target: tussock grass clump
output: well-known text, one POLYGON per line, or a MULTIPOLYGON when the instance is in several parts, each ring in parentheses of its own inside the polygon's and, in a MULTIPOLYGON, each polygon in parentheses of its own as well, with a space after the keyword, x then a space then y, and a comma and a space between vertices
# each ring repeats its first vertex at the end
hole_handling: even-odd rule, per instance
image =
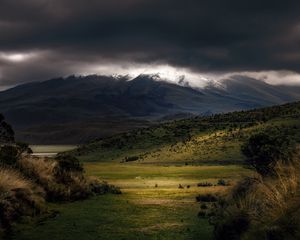
POLYGON ((34 216, 38 214, 44 210, 44 202, 45 204, 44 196, 45 194, 42 188, 41 188, 27 179, 20 173, 16 170, 12 169, 8 169, 2 168, 0 171, 0 224, 3 229, 9 229, 14 221, 18 219, 23 216, 34 216))
POLYGON ((96 178, 88 178, 84 176, 83 168, 79 163, 75 161, 71 164, 71 158, 65 157, 58 159, 31 157, 33 156, 24 156, 18 160, 17 164, 14 168, 0 167, 0 237, 1 235, 1 229, 9 232, 13 223, 22 217, 32 217, 46 211, 45 204, 46 201, 56 202, 59 201, 73 201, 86 198, 92 195, 97 194, 113 193, 117 194, 121 193, 120 189, 105 182, 101 182, 96 178))
POLYGON ((71 201, 86 198, 91 195, 96 194, 103 194, 108 192, 117 193, 121 193, 119 189, 104 182, 94 179, 90 179, 84 176, 84 169, 78 159, 70 155, 64 154, 58 154, 55 159, 33 157, 29 155, 32 151, 26 143, 18 142, 14 142, 14 133, 11 127, 4 121, 4 117, 0 113, 0 239, 2 234, 1 230, 9 231, 13 222, 22 217, 29 216, 34 216, 40 213, 44 208, 45 201, 71 201))
POLYGON ((245 178, 233 187, 231 191, 225 199, 219 201, 216 207, 214 215, 210 220, 215 228, 215 239, 296 239, 300 239, 300 150, 298 145, 300 142, 298 127, 278 128, 272 128, 272 127, 263 131, 251 136, 241 149, 247 158, 245 163, 257 172, 254 176, 245 178))
POLYGON ((72 201, 86 198, 94 194, 102 194, 110 192, 113 193, 121 193, 119 189, 104 182, 102 182, 95 178, 89 178, 85 176, 82 166, 76 158, 62 155, 56 159, 27 157, 19 161, 19 165, 22 172, 43 188, 46 193, 46 197, 48 201, 72 201))
POLYGON ((268 177, 264 177, 258 174, 255 176, 246 178, 239 182, 232 190, 225 201, 220 201, 214 215, 210 220, 215 227, 215 239, 300 239, 300 156, 298 153, 289 164, 278 162, 274 168, 274 172, 276 176, 268 177))

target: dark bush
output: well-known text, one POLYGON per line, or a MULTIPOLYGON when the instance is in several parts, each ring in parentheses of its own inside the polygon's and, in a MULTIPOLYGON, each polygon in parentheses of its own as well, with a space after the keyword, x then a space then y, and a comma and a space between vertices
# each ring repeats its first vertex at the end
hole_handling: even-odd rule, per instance
POLYGON ((255 169, 259 173, 264 176, 274 174, 274 168, 276 164, 279 160, 286 162, 290 161, 293 154, 294 154, 296 147, 296 140, 295 142, 292 135, 290 129, 281 128, 271 128, 266 130, 252 136, 249 139, 242 147, 242 152, 247 158, 246 163, 255 169))
POLYGON ((28 143, 20 142, 16 142, 16 147, 17 145, 18 151, 21 153, 19 154, 25 153, 30 154, 32 153, 32 149, 30 148, 28 143))
POLYGON ((217 183, 218 186, 228 186, 229 185, 228 182, 227 182, 223 179, 219 179, 217 183))
POLYGON ((196 201, 199 202, 217 202, 218 200, 217 196, 214 195, 209 193, 210 194, 199 195, 196 197, 196 201))
POLYGON ((0 116, 0 144, 14 143, 14 132, 12 128, 9 124, 4 121, 4 117, 1 113, 0 116))
POLYGON ((62 155, 58 155, 55 159, 58 163, 58 171, 61 172, 82 172, 83 170, 82 164, 80 162, 77 158, 71 155, 61 154, 62 155))
POLYGON ((209 187, 213 186, 213 184, 209 182, 201 182, 196 185, 199 187, 209 187))
POLYGON ((240 240, 243 233, 249 228, 250 224, 250 220, 249 216, 245 213, 238 213, 237 215, 231 216, 227 216, 223 223, 216 226, 215 225, 214 234, 214 238, 217 240, 240 240))
POLYGON ((200 208, 203 209, 208 209, 208 208, 207 204, 203 203, 204 204, 201 204, 200 208))
POLYGON ((140 158, 137 156, 131 156, 129 157, 125 157, 124 162, 127 162, 136 161, 140 158))
POLYGON ((17 161, 18 161, 19 153, 18 149, 14 146, 6 145, 8 146, 2 146, 0 149, 0 164, 5 165, 13 166, 16 165, 17 161))
POLYGON ((206 212, 204 211, 199 211, 198 213, 198 217, 203 218, 207 217, 206 216, 206 212))
POLYGON ((117 187, 113 185, 111 185, 106 182, 101 182, 95 181, 97 182, 91 182, 90 184, 90 188, 93 193, 98 194, 112 193, 113 194, 120 194, 122 193, 120 189, 120 188, 117 187))

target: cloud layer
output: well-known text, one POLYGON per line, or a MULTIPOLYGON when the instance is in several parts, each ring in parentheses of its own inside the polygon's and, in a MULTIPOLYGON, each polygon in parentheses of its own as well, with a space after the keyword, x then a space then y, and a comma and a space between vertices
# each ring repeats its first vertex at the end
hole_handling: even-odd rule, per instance
POLYGON ((211 0, 207 1, 191 0, 182 1, 178 0, 91 0, 87 1, 61 0, 21 0, 17 1, 0 0, 0 86, 16 84, 22 82, 40 80, 62 75, 99 72, 95 70, 106 69, 108 73, 116 69, 138 69, 147 66, 154 69, 158 66, 169 66, 180 69, 185 69, 189 72, 215 74, 219 75, 240 72, 262 75, 268 73, 268 81, 278 83, 278 76, 289 77, 290 82, 299 82, 300 63, 300 2, 296 0, 277 1, 265 0, 240 1, 236 0, 211 0), (277 80, 272 81, 271 76, 277 76, 277 80))

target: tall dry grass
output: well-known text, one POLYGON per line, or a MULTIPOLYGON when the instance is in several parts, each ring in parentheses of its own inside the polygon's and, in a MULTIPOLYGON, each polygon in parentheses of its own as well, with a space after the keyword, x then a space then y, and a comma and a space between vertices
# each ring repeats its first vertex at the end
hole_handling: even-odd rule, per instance
POLYGON ((44 193, 43 189, 38 186, 27 179, 18 171, 13 169, 1 168, 0 171, 0 224, 2 228, 9 229, 12 223, 16 220, 22 216, 34 216, 40 213, 44 208, 44 193))
POLYGON ((13 223, 20 218, 26 216, 34 216, 41 213, 44 209, 45 201, 72 201, 86 198, 94 194, 103 194, 108 192, 115 193, 120 193, 119 189, 106 183, 94 178, 92 179, 85 177, 83 169, 75 170, 66 169, 60 166, 58 160, 49 158, 41 158, 29 156, 24 156, 18 160, 17 164, 14 168, 1 166, 0 169, 0 239, 1 237, 1 230, 9 231, 13 223))
POLYGON ((68 171, 60 169, 58 162, 52 158, 40 158, 29 156, 31 157, 25 157, 19 160, 18 164, 23 174, 30 178, 39 185, 43 188, 47 196, 47 200, 52 201, 72 201, 86 198, 94 194, 103 194, 107 192, 118 193, 120 192, 116 187, 109 185, 94 178, 89 178, 85 176, 83 171, 68 171))
POLYGON ((276 173, 276 177, 264 178, 257 174, 256 176, 246 178, 234 186, 227 198, 219 204, 215 215, 211 220, 215 227, 215 238, 218 239, 272 239, 300 239, 300 155, 299 152, 289 164, 278 163, 275 168, 276 173))
POLYGON ((12 189, 19 188, 27 188, 31 189, 32 187, 32 183, 23 176, 16 170, 7 168, 8 169, 3 168, 1 169, 0 170, 0 192, 3 193, 11 191, 12 189))

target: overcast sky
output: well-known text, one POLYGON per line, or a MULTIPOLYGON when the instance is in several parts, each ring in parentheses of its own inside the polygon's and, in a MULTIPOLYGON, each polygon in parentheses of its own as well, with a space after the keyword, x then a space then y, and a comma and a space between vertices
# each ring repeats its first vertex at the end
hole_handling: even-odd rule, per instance
POLYGON ((115 74, 148 73, 161 71, 166 75, 186 74, 192 78, 199 79, 210 77, 220 78, 238 73, 266 80, 271 83, 300 83, 300 0, 279 0, 204 0, 82 0, 0 0, 0 88, 30 81, 44 80, 55 77, 73 74, 115 74))

